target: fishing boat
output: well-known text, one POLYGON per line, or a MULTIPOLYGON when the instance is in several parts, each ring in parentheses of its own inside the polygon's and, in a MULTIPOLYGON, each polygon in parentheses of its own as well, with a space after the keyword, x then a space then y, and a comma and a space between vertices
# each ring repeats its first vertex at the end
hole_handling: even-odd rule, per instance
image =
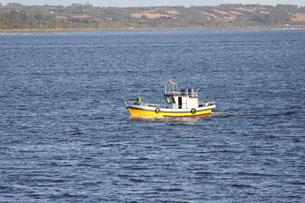
POLYGON ((165 118, 176 117, 199 117, 210 116, 213 109, 216 109, 216 105, 213 101, 209 101, 200 103, 198 98, 198 94, 199 88, 195 90, 193 89, 179 89, 177 84, 170 80, 165 86, 164 90, 164 94, 167 104, 168 105, 163 105, 147 103, 143 102, 139 94, 136 101, 124 101, 126 107, 130 113, 133 118, 140 117, 147 117, 152 118, 161 117, 165 118))

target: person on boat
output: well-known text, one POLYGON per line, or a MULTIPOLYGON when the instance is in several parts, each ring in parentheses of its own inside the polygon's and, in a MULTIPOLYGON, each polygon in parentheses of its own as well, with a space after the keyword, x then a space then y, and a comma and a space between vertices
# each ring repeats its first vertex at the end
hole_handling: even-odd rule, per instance
POLYGON ((137 104, 141 104, 142 102, 142 100, 140 96, 139 95, 138 93, 137 98, 137 104))

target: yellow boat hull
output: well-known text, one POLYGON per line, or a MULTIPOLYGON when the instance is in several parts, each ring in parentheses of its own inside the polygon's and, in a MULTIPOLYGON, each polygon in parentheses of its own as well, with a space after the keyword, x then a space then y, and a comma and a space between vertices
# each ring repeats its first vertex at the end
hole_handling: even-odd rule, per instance
POLYGON ((157 113, 154 111, 140 109, 130 108, 127 107, 127 108, 130 113, 132 117, 199 117, 210 116, 212 111, 212 109, 209 109, 201 111, 197 111, 196 113, 188 112, 165 112, 159 111, 161 112, 157 113))

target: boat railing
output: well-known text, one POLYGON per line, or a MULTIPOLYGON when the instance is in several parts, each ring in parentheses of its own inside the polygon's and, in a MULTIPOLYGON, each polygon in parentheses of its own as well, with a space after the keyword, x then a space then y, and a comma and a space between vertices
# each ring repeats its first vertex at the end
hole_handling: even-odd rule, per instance
POLYGON ((154 104, 141 102, 133 101, 129 100, 131 101, 125 101, 126 104, 137 105, 145 106, 150 107, 166 108, 170 108, 170 106, 166 105, 154 104))
POLYGON ((215 105, 215 102, 213 101, 206 101, 208 102, 203 102, 199 104, 199 107, 203 107, 206 106, 204 107, 209 106, 215 105))
POLYGON ((195 97, 198 98, 198 94, 199 88, 198 88, 195 90, 191 88, 187 89, 179 89, 178 85, 174 82, 170 81, 165 85, 164 91, 164 95, 167 96, 189 96, 195 98, 195 97))
POLYGON ((191 89, 183 89, 180 91, 174 91, 165 89, 164 94, 166 96, 184 96, 197 97, 198 99, 198 90, 200 89, 195 90, 191 89))
POLYGON ((164 90, 164 94, 167 95, 175 95, 179 94, 180 90, 179 92, 178 85, 176 83, 169 81, 165 86, 164 90))

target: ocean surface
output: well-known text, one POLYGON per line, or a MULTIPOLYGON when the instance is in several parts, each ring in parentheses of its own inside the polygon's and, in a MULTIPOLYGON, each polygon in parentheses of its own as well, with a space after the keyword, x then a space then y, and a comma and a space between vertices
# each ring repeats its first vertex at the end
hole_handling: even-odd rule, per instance
POLYGON ((0 202, 277 202, 305 202, 305 30, 172 30, 168 31, 116 31, 94 32, 5 34, 0 36, 0 202), (132 120, 122 101, 135 99, 138 93, 145 102, 166 104, 163 94, 165 84, 170 78, 182 88, 200 88, 199 96, 201 101, 213 100, 218 107, 211 117, 190 119, 132 120))

